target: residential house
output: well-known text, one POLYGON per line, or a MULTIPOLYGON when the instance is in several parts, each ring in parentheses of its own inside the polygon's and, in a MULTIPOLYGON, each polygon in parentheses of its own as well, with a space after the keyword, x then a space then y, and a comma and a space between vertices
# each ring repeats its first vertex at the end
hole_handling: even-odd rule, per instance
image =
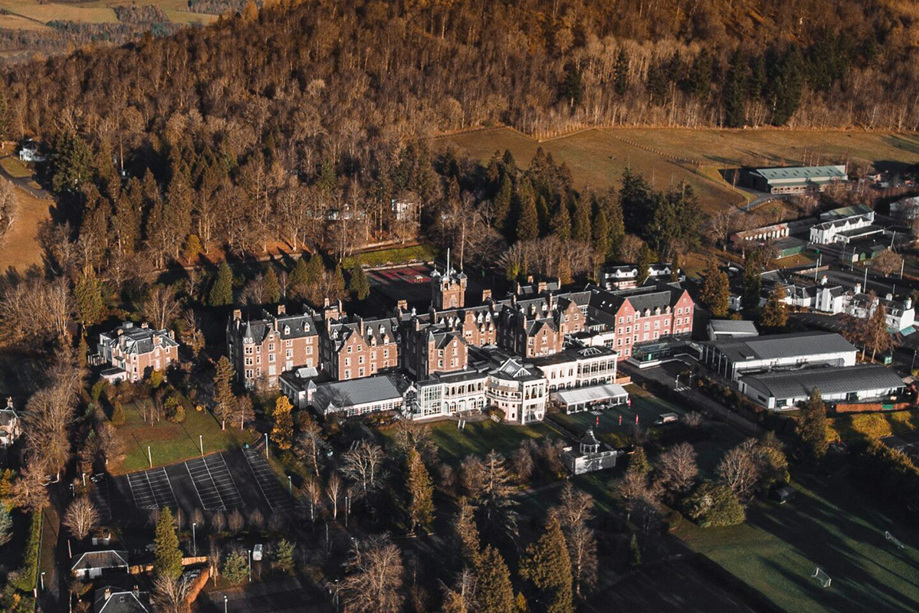
POLYGON ((0 411, 0 447, 4 448, 12 445, 22 435, 20 417, 14 408, 12 398, 8 398, 6 407, 0 411))
POLYGON ((107 586, 94 591, 94 613, 150 613, 154 611, 149 593, 139 590, 136 586, 131 591, 112 586, 107 586))
POLYGON ((887 294, 884 298, 862 293, 856 291, 850 298, 847 311, 851 315, 860 319, 869 319, 881 304, 884 306, 886 323, 889 330, 899 333, 912 328, 915 322, 915 310, 911 298, 907 297, 903 300, 895 300, 893 294, 887 294))
POLYGON ((131 322, 125 322, 111 331, 100 334, 98 352, 104 362, 111 365, 113 369, 119 369, 124 372, 123 376, 110 373, 114 377, 133 382, 140 381, 152 371, 164 371, 172 364, 178 362, 178 343, 174 339, 171 331, 150 329, 145 322, 138 327, 131 322))
POLYGON ((128 555, 127 551, 113 550, 105 550, 101 551, 89 551, 75 557, 70 570, 78 580, 82 581, 94 579, 109 571, 122 571, 126 572, 129 570, 128 555))
MULTIPOLYGON (((607 267, 601 274, 601 283, 605 289, 627 289, 637 287, 639 274, 638 266, 634 263, 607 267)), ((648 279, 657 280, 669 280, 672 275, 672 267, 670 263, 660 262, 649 265, 648 271, 648 279)))

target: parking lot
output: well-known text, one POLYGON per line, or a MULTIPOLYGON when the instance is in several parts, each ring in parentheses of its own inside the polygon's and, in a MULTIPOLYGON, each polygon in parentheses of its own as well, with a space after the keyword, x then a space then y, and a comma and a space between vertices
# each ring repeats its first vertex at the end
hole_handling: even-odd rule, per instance
POLYGON ((225 511, 243 506, 241 497, 224 458, 222 454, 214 454, 206 457, 187 461, 184 464, 194 486, 203 509, 209 511, 225 511))
POLYGON ((174 508, 178 505, 171 481, 164 467, 127 475, 127 480, 136 508, 148 510, 159 509, 167 506, 174 508))
POLYGON ((253 476, 265 500, 274 512, 285 512, 291 510, 293 506, 291 497, 288 491, 281 486, 276 475, 271 468, 264 456, 262 451, 250 448, 243 451, 253 476))
POLYGON ((286 512, 293 508, 292 500, 287 490, 277 479, 261 452, 254 450, 235 450, 192 459, 182 462, 113 478, 107 487, 107 492, 97 487, 96 497, 111 499, 110 509, 113 514, 125 519, 167 506, 173 509, 182 509, 188 516, 197 509, 207 512, 227 512, 236 509, 250 511, 258 508, 267 516, 275 512, 286 512))

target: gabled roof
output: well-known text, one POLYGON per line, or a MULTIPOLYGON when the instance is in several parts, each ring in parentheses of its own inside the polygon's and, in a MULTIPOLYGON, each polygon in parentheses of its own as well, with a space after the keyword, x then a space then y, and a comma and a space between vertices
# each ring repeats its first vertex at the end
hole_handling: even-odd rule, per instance
POLYGON ((324 410, 331 407, 338 409, 389 400, 400 399, 408 384, 404 378, 393 375, 378 375, 369 377, 345 381, 324 383, 317 385, 314 397, 314 404, 324 410))
POLYGON ((116 568, 128 568, 128 552, 116 550, 103 550, 86 552, 76 558, 71 567, 72 571, 95 568, 105 569, 116 568))
POLYGON ((94 595, 94 613, 151 613, 152 609, 148 592, 136 592, 110 586, 95 590, 94 595), (108 589, 108 595, 105 594, 108 589))

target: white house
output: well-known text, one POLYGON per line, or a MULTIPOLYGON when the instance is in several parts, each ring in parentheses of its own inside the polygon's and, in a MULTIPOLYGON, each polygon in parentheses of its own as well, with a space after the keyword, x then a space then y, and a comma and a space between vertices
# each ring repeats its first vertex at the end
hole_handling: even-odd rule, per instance
POLYGON ((847 310, 850 315, 862 319, 868 319, 873 315, 879 304, 883 304, 885 309, 885 317, 888 329, 895 332, 901 332, 913 326, 915 322, 915 311, 911 298, 907 297, 904 301, 895 300, 892 293, 883 298, 862 293, 855 293, 851 298, 847 310))

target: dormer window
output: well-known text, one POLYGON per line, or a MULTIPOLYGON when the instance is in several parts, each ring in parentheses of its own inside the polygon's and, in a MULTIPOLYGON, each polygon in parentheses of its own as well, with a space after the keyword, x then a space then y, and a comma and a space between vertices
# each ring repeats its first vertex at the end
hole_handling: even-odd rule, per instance
POLYGON ((285 335, 289 335, 290 333, 290 327, 287 325, 285 325, 284 329, 284 333, 285 335))

